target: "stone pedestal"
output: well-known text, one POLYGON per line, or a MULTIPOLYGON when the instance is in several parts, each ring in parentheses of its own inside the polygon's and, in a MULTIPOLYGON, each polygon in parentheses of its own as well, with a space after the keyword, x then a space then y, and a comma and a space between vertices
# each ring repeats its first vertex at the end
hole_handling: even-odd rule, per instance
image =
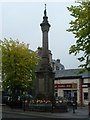
POLYGON ((35 95, 36 97, 41 94, 42 95, 44 95, 42 96, 48 99, 52 96, 54 96, 54 73, 49 71, 42 71, 44 72, 39 71, 37 72, 36 73, 36 78, 35 91, 35 95))

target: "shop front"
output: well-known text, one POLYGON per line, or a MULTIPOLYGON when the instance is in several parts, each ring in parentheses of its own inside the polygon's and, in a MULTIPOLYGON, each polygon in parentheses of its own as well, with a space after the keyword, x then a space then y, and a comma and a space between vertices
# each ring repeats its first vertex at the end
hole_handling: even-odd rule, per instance
POLYGON ((88 103, 90 100, 90 93, 89 95, 90 91, 90 87, 89 82, 90 84, 90 78, 89 80, 88 74, 87 72, 79 74, 79 71, 81 70, 77 69, 66 69, 68 70, 63 70, 59 71, 61 70, 55 72, 55 79, 54 83, 55 87, 55 96, 60 96, 64 97, 68 99, 72 99, 70 98, 75 97, 77 101, 78 105, 82 106, 84 105, 88 105, 88 103))
MULTIPOLYGON (((59 84, 55 84, 55 96, 61 96, 67 98, 69 100, 73 98, 74 96, 77 100, 77 83, 57 83, 59 84)), ((64 82, 65 82, 65 81, 64 80, 64 82)))

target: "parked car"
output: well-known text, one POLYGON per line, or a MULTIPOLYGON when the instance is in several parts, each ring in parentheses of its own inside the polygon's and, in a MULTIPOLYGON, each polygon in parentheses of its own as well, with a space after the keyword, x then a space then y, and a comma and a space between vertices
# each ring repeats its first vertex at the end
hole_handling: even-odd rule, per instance
POLYGON ((25 95, 12 96, 10 99, 10 103, 8 104, 12 107, 17 108, 22 108, 24 103, 28 103, 33 97, 32 96, 28 94, 23 94, 25 95))
POLYGON ((3 90, 2 95, 2 104, 7 104, 8 106, 11 96, 8 92, 4 92, 3 90))
POLYGON ((23 94, 25 95, 21 95, 20 98, 22 101, 27 100, 29 101, 33 99, 33 96, 29 94, 23 94))
POLYGON ((12 97, 8 95, 4 95, 3 97, 2 95, 2 103, 8 105, 10 101, 10 97, 12 97))
POLYGON ((67 99, 63 97, 59 96, 57 97, 56 98, 56 102, 57 104, 61 104, 66 103, 67 105, 67 99))

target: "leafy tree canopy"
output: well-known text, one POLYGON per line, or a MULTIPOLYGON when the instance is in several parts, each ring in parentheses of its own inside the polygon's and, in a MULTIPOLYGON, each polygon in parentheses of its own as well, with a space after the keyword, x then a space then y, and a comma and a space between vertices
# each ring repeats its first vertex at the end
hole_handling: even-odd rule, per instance
POLYGON ((76 55, 81 52, 83 52, 82 57, 81 55, 78 59, 81 63, 82 64, 78 67, 82 67, 84 71, 85 70, 90 70, 90 65, 89 67, 90 61, 90 59, 87 58, 90 56, 90 2, 89 0, 87 1, 81 1, 77 4, 79 5, 74 6, 72 5, 69 7, 66 8, 72 13, 70 15, 74 17, 74 20, 73 20, 69 23, 70 25, 69 29, 66 31, 71 32, 75 35, 76 40, 76 44, 71 46, 69 52, 70 54, 74 53, 72 54, 76 55))
POLYGON ((36 65, 38 62, 39 58, 37 56, 37 51, 35 52, 31 52, 27 45, 24 43, 20 43, 17 39, 17 41, 12 40, 11 37, 8 41, 6 38, 2 41, 1 40, 2 54, 2 72, 3 76, 2 77, 2 81, 3 89, 6 90, 9 88, 9 90, 10 90, 12 94, 16 91, 18 91, 18 93, 23 91, 27 91, 29 89, 30 91, 30 86, 32 82, 35 77, 35 73, 34 75, 36 65))

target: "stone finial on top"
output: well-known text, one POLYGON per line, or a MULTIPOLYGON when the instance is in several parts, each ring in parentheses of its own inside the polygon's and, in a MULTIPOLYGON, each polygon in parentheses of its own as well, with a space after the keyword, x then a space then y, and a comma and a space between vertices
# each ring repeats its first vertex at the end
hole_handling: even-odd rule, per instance
POLYGON ((46 3, 45 5, 44 16, 47 16, 46 7, 46 3))

